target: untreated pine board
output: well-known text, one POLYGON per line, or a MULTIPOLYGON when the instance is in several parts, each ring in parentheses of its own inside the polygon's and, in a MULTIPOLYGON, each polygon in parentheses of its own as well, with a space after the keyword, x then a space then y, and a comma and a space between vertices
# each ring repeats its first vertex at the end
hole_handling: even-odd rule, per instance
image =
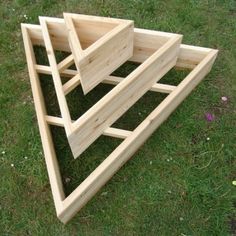
MULTIPOLYGON (((176 86, 165 84, 159 83, 155 83, 150 89, 150 91, 164 93, 171 93, 176 87, 176 86)), ((105 82, 103 83, 115 85, 121 82, 124 78, 115 76, 110 76, 102 82, 105 82)))
POLYGON ((91 16, 86 16, 78 14, 63 13, 66 26, 68 30, 69 39, 69 43, 75 62, 75 64, 80 75, 81 83, 84 94, 86 94, 101 82, 106 77, 126 61, 133 55, 133 21, 91 16), (93 42, 88 48, 83 49, 80 43, 80 37, 85 37, 89 42, 93 42))
POLYGON ((58 68, 59 72, 63 71, 69 67, 74 64, 74 59, 72 54, 70 55, 63 60, 58 64, 58 68))
MULTIPOLYGON (((150 91, 158 92, 163 93, 168 93, 172 92, 175 88, 176 86, 165 84, 159 83, 155 83, 150 89, 150 91)), ((80 84, 80 80, 78 78, 76 83, 70 80, 66 82, 63 86, 63 89, 66 96, 69 92, 70 92, 77 86, 80 84)), ((121 82, 124 78, 122 77, 112 76, 108 76, 108 78, 102 81, 102 83, 114 85, 116 85, 121 82)), ((36 65, 35 67, 38 73, 51 75, 51 71, 49 66, 41 65, 36 65)), ((66 69, 65 70, 61 72, 64 77, 68 77, 70 78, 77 74, 77 72, 76 70, 66 69)))
MULTIPOLYGON (((103 135, 117 138, 124 139, 128 137, 132 132, 132 131, 125 130, 116 128, 108 127, 103 133, 103 135)), ((45 118, 48 124, 61 127, 64 127, 64 123, 62 118, 61 117, 57 117, 46 115, 45 118)))
POLYGON ((74 157, 78 157, 83 151, 101 135, 103 131, 116 121, 124 113, 141 97, 165 74, 175 65, 180 44, 182 39, 182 35, 175 35, 162 47, 152 55, 142 64, 100 100, 82 116, 74 122, 71 134, 67 137, 74 157))
POLYGON ((160 105, 134 130, 132 134, 121 143, 99 166, 63 201, 63 206, 64 210, 58 216, 60 220, 64 223, 68 222, 96 193, 128 160, 147 139, 168 117, 185 98, 189 94, 211 69, 217 54, 217 50, 211 50, 207 56, 202 61, 177 87, 173 92, 166 97, 160 105))

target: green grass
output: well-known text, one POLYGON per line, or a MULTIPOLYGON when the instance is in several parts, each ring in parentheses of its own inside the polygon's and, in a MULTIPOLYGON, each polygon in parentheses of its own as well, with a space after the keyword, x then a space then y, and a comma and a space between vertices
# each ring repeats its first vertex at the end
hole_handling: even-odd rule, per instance
MULTIPOLYGON (((236 193, 231 181, 236 180, 236 161, 236 112, 235 107, 236 93, 236 4, 234 0, 216 1, 194 0, 188 1, 124 0, 116 1, 112 0, 78 1, 49 0, 37 1, 15 0, 11 1, 3 0, 0 4, 0 146, 0 235, 230 235, 236 234, 236 193), (61 16, 63 11, 133 19, 137 27, 180 33, 184 35, 183 43, 220 49, 219 55, 211 72, 205 79, 141 148, 134 156, 88 204, 65 226, 57 220, 46 170, 31 92, 20 29, 20 22, 38 23, 38 15, 61 16), (216 119, 212 122, 207 122, 204 117, 205 112, 213 113, 216 119), (221 102, 222 96, 228 96, 228 103, 221 102)), ((65 134, 63 128, 52 128, 53 132, 66 193, 70 193, 106 156, 115 147, 119 144, 120 140, 104 137, 99 138, 77 161, 73 159, 65 139, 65 134), (70 182, 66 183, 66 178, 70 178, 70 182)), ((165 96, 151 92, 146 95, 123 117, 116 122, 116 127, 133 129, 165 96)), ((77 116, 112 87, 100 85, 84 99, 79 88, 68 97, 73 106, 73 115, 77 116)), ((49 77, 42 77, 42 83, 50 105, 47 109, 53 114, 59 114, 49 77)), ((174 83, 184 77, 185 73, 171 71, 162 81, 174 83)))

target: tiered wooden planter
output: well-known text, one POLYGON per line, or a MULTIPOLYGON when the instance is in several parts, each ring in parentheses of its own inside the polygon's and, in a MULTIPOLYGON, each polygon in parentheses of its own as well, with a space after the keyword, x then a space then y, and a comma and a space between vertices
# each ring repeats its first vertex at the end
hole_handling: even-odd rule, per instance
POLYGON ((204 77, 211 69, 217 54, 217 50, 181 44, 182 36, 177 34, 133 28, 133 21, 128 21, 105 18, 65 14, 63 19, 44 17, 40 17, 40 25, 22 24, 22 31, 31 84, 42 142, 57 215, 60 220, 65 223, 72 218, 119 169, 138 149, 147 139, 176 108, 204 77), (100 135, 105 135, 123 139, 122 143, 82 182, 69 196, 65 197, 60 174, 49 125, 64 126, 73 155, 76 158, 94 142, 100 135), (149 90, 151 91, 170 94, 132 131, 124 130, 111 127, 114 122, 120 117, 149 90), (117 85, 77 120, 72 121, 65 96, 81 84, 85 93, 90 92, 99 82, 117 85), (38 76, 39 73, 52 75, 56 93, 62 117, 49 116, 46 111, 45 104, 38 76), (181 68, 190 70, 189 74, 176 86, 158 83, 161 78, 173 67, 181 68), (110 76, 110 74, 127 60, 142 64, 125 78, 110 76), (49 66, 37 64, 33 48, 34 45, 40 45, 46 48, 49 61, 49 66), (55 60, 54 49, 73 53, 59 63, 55 60), (61 76, 69 78, 64 85, 61 81, 61 76), (67 69, 75 62, 77 70, 67 69))

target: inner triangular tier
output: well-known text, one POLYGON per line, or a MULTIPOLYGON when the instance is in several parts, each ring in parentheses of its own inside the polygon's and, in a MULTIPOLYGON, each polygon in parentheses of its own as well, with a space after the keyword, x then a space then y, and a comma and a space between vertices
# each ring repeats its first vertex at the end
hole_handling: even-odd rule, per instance
POLYGON ((126 61, 133 56, 133 21, 110 18, 106 17, 88 16, 77 14, 64 13, 65 24, 68 31, 68 38, 70 46, 75 62, 76 67, 79 74, 83 91, 85 95, 90 91, 126 61))

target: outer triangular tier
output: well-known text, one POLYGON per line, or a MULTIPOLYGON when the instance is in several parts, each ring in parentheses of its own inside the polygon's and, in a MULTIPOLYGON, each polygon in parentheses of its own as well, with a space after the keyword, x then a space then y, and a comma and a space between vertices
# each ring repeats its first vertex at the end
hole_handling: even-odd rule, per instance
MULTIPOLYGON (((22 32, 34 102, 45 158, 54 201, 57 215, 60 220, 64 223, 68 222, 96 193, 132 156, 148 138, 169 116, 196 86, 209 72, 217 55, 217 50, 186 45, 181 44, 177 57, 177 61, 175 66, 185 69, 191 69, 190 73, 176 86, 165 84, 156 83, 148 89, 157 92, 163 92, 168 94, 164 100, 132 131, 123 130, 110 127, 103 132, 104 135, 125 139, 69 196, 65 196, 63 189, 60 172, 57 160, 49 125, 64 126, 65 128, 66 121, 65 117, 50 116, 47 112, 38 74, 54 74, 54 78, 58 96, 65 90, 58 82, 60 78, 59 73, 72 78, 77 71, 61 67, 62 72, 56 68, 53 50, 69 50, 64 32, 63 23, 60 19, 54 18, 53 23, 56 29, 54 32, 53 46, 50 39, 50 31, 47 19, 41 19, 41 25, 22 24, 22 32), (46 46, 50 59, 50 66, 37 64, 33 48, 34 45, 46 46)), ((134 55, 131 60, 142 63, 156 51, 158 44, 163 44, 163 39, 172 37, 172 34, 154 31, 139 29, 135 29, 134 33, 136 40, 134 46, 134 55), (156 41, 152 40, 157 37, 156 41)), ((122 84, 122 79, 118 78, 108 77, 105 83, 122 84)), ((71 59, 70 55, 66 60, 71 59)))

